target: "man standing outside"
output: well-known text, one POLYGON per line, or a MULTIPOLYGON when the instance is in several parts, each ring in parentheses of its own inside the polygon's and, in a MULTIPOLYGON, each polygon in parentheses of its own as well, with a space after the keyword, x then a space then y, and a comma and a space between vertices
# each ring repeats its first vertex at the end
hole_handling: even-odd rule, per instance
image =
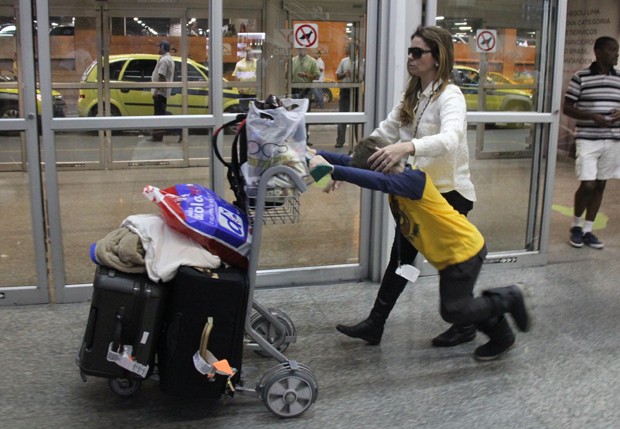
MULTIPOLYGON (((336 73, 337 80, 346 83, 353 82, 353 71, 355 67, 351 58, 351 45, 347 45, 345 48, 346 57, 341 60, 338 66, 336 73)), ((339 103, 339 112, 350 112, 351 92, 351 88, 340 88, 339 103)), ((341 123, 337 127, 337 138, 335 147, 340 148, 344 146, 347 124, 341 123)))
MULTIPOLYGON (((166 40, 159 42, 159 52, 160 56, 151 76, 152 82, 173 82, 175 65, 170 53, 170 43, 166 40)), ((167 105, 167 100, 170 96, 172 92, 172 88, 168 87, 153 87, 151 90, 154 103, 154 115, 166 115, 167 105)), ((150 141, 163 141, 164 130, 154 130, 150 141)))
MULTIPOLYGON (((325 66, 324 62, 322 58, 322 54, 320 50, 318 50, 317 55, 316 61, 319 68, 320 74, 319 78, 314 80, 314 82, 324 82, 324 76, 325 66)), ((317 107, 320 109, 324 108, 323 92, 323 88, 316 88, 314 91, 314 97, 317 103, 317 107)))
MULTIPOLYGON (((310 83, 320 77, 320 71, 316 61, 314 58, 308 55, 305 48, 298 48, 298 54, 292 60, 292 83, 310 83)), ((306 98, 309 100, 307 112, 311 111, 312 88, 291 88, 292 98, 306 98)), ((309 140, 308 125, 306 125, 306 134, 307 144, 311 146, 309 140)))
MULTIPOLYGON (((241 82, 256 82, 257 60, 253 57, 252 48, 247 46, 245 49, 245 57, 236 63, 235 68, 232 74, 233 77, 241 82)), ((240 87, 238 90, 242 97, 243 98, 256 98, 257 91, 255 86, 251 86, 247 87, 240 87)))
POLYGON ((576 173, 580 184, 574 196, 574 217, 569 240, 572 247, 581 248, 585 244, 596 249, 602 249, 604 245, 592 232, 593 223, 600 207, 607 179, 620 179, 620 73, 614 66, 618 63, 619 45, 615 39, 605 36, 597 39, 594 45, 595 61, 587 68, 576 72, 569 82, 564 101, 563 113, 576 120, 575 140, 576 148, 576 173), (585 212, 585 223, 581 220, 585 212))

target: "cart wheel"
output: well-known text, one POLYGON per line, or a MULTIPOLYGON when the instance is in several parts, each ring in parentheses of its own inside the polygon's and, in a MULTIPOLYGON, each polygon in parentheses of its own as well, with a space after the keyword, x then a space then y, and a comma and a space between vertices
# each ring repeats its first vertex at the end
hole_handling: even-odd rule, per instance
POLYGON ((318 386, 315 378, 311 371, 305 366, 298 364, 296 369, 291 369, 290 363, 282 363, 267 373, 260 382, 257 390, 267 409, 275 415, 284 418, 290 418, 298 416, 304 412, 316 401, 318 394, 318 386))
MULTIPOLYGON (((270 308, 269 311, 285 328, 286 332, 282 332, 278 330, 275 324, 259 313, 256 313, 251 316, 250 323, 251 328, 257 332, 279 351, 284 352, 288 347, 291 342, 295 342, 296 338, 296 330, 292 321, 284 312, 270 308)), ((264 357, 270 357, 271 355, 262 350, 255 350, 256 353, 264 357)))
POLYGON ((138 391, 141 385, 141 381, 139 380, 124 378, 111 378, 108 383, 111 390, 116 394, 122 397, 128 397, 132 395, 138 391))

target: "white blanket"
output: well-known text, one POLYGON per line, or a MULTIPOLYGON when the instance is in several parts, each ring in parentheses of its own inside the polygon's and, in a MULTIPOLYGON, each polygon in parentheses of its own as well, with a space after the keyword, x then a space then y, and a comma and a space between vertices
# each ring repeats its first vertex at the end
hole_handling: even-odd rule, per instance
POLYGON ((173 279, 179 267, 183 265, 209 269, 214 269, 221 266, 221 260, 219 256, 214 255, 190 238, 176 231, 167 225, 159 215, 149 214, 128 216, 122 223, 120 227, 126 227, 140 236, 145 253, 145 264, 149 278, 156 282, 160 280, 165 282, 173 279))

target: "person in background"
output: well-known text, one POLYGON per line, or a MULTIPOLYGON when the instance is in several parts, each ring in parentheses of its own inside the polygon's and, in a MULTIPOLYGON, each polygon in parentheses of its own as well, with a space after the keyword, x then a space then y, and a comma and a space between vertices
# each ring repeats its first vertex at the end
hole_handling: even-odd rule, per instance
MULTIPOLYGON (((154 69, 151 78, 152 82, 156 83, 163 82, 173 82, 175 65, 170 53, 170 43, 166 40, 159 42, 159 52, 160 56, 154 69)), ((154 115, 167 115, 167 99, 171 96, 172 88, 168 87, 159 87, 155 86, 151 90, 154 103, 154 115)), ((164 130, 154 130, 150 141, 163 141, 164 130)))
MULTIPOLYGON (((339 63, 336 73, 337 80, 346 83, 353 82, 353 77, 355 65, 351 58, 351 45, 346 45, 345 50, 346 55, 339 63)), ((340 88, 339 103, 339 112, 350 112, 351 94, 351 88, 340 88)), ((335 148, 342 148, 345 142, 347 124, 341 122, 337 127, 337 138, 335 148)))
POLYGON ((390 166, 388 171, 370 171, 371 159, 378 149, 389 144, 379 136, 371 136, 359 141, 351 155, 321 151, 311 151, 316 154, 309 161, 310 173, 314 177, 314 169, 329 167, 324 173, 330 173, 334 180, 349 182, 365 188, 389 194, 389 205, 397 225, 399 236, 419 250, 439 272, 440 314, 445 321, 461 325, 472 325, 489 336, 489 342, 475 349, 474 358, 480 361, 497 360, 515 344, 515 336, 504 314, 510 313, 519 329, 526 333, 530 328, 530 320, 521 289, 516 285, 485 290, 481 296, 474 298, 473 290, 487 252, 483 236, 476 227, 450 205, 434 185, 431 176, 426 172, 406 166, 400 161, 390 166))
MULTIPOLYGON (((256 82, 257 60, 253 55, 251 46, 244 49, 245 57, 236 63, 234 71, 232 72, 232 76, 236 79, 242 82, 256 82)), ((239 93, 245 98, 256 98, 256 86, 250 87, 242 87, 238 88, 239 93)))
POLYGON ((594 44, 595 61, 587 68, 576 72, 569 82, 565 95, 563 113, 576 120, 575 134, 576 156, 576 174, 580 184, 574 196, 574 216, 569 238, 570 245, 580 249, 584 244, 596 249, 603 249, 604 245, 592 232, 594 221, 601 205, 607 179, 620 179, 620 71, 614 67, 618 63, 619 51, 619 44, 614 38, 604 36, 598 38, 594 44), (585 212, 585 223, 583 218, 585 212))
MULTIPOLYGON (((292 60, 292 70, 291 77, 293 83, 310 83, 320 77, 320 71, 315 59, 308 55, 305 48, 298 48, 298 53, 292 60)), ((311 111, 312 103, 312 88, 292 88, 292 98, 306 98, 309 100, 307 113, 311 111)), ((307 144, 311 146, 308 129, 308 125, 306 125, 306 134, 307 144)))
MULTIPOLYGON (((454 64, 454 51, 451 34, 443 28, 434 26, 427 27, 419 26, 411 37, 407 66, 410 77, 401 101, 370 135, 393 144, 377 149, 370 159, 372 169, 381 172, 388 172, 393 166, 410 157, 410 164, 424 170, 432 177, 439 192, 455 210, 466 216, 471 209, 476 198, 474 186, 470 178, 465 99, 460 89, 449 81, 454 64)), ((390 255, 373 308, 367 318, 354 325, 337 325, 337 330, 348 336, 362 339, 373 345, 380 344, 386 321, 408 281, 396 272, 400 265, 413 264, 419 250, 403 236, 398 228, 390 255)), ((433 339, 432 344, 437 347, 449 347, 474 340, 476 333, 475 325, 452 325, 448 330, 433 339)), ((331 182, 327 188, 336 189, 338 182, 331 182)))
MULTIPOLYGON (((319 68, 320 74, 319 78, 314 80, 314 82, 324 82, 325 66, 324 62, 322 58, 322 54, 320 50, 318 50, 317 55, 316 61, 319 68)), ((316 101, 318 109, 324 109, 323 88, 315 88, 314 91, 314 98, 316 101)))

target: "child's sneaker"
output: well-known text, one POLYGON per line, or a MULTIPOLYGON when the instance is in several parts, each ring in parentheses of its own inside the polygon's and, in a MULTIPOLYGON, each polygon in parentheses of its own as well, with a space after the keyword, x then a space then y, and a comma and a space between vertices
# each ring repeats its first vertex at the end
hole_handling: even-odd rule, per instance
POLYGON ((583 233, 582 228, 578 226, 575 226, 570 229, 570 236, 569 241, 570 245, 576 248, 580 248, 583 246, 584 242, 584 237, 583 233))
POLYGON ((590 232, 586 232, 583 236, 582 242, 591 247, 597 249, 602 249, 605 245, 600 241, 598 239, 595 235, 590 232))

